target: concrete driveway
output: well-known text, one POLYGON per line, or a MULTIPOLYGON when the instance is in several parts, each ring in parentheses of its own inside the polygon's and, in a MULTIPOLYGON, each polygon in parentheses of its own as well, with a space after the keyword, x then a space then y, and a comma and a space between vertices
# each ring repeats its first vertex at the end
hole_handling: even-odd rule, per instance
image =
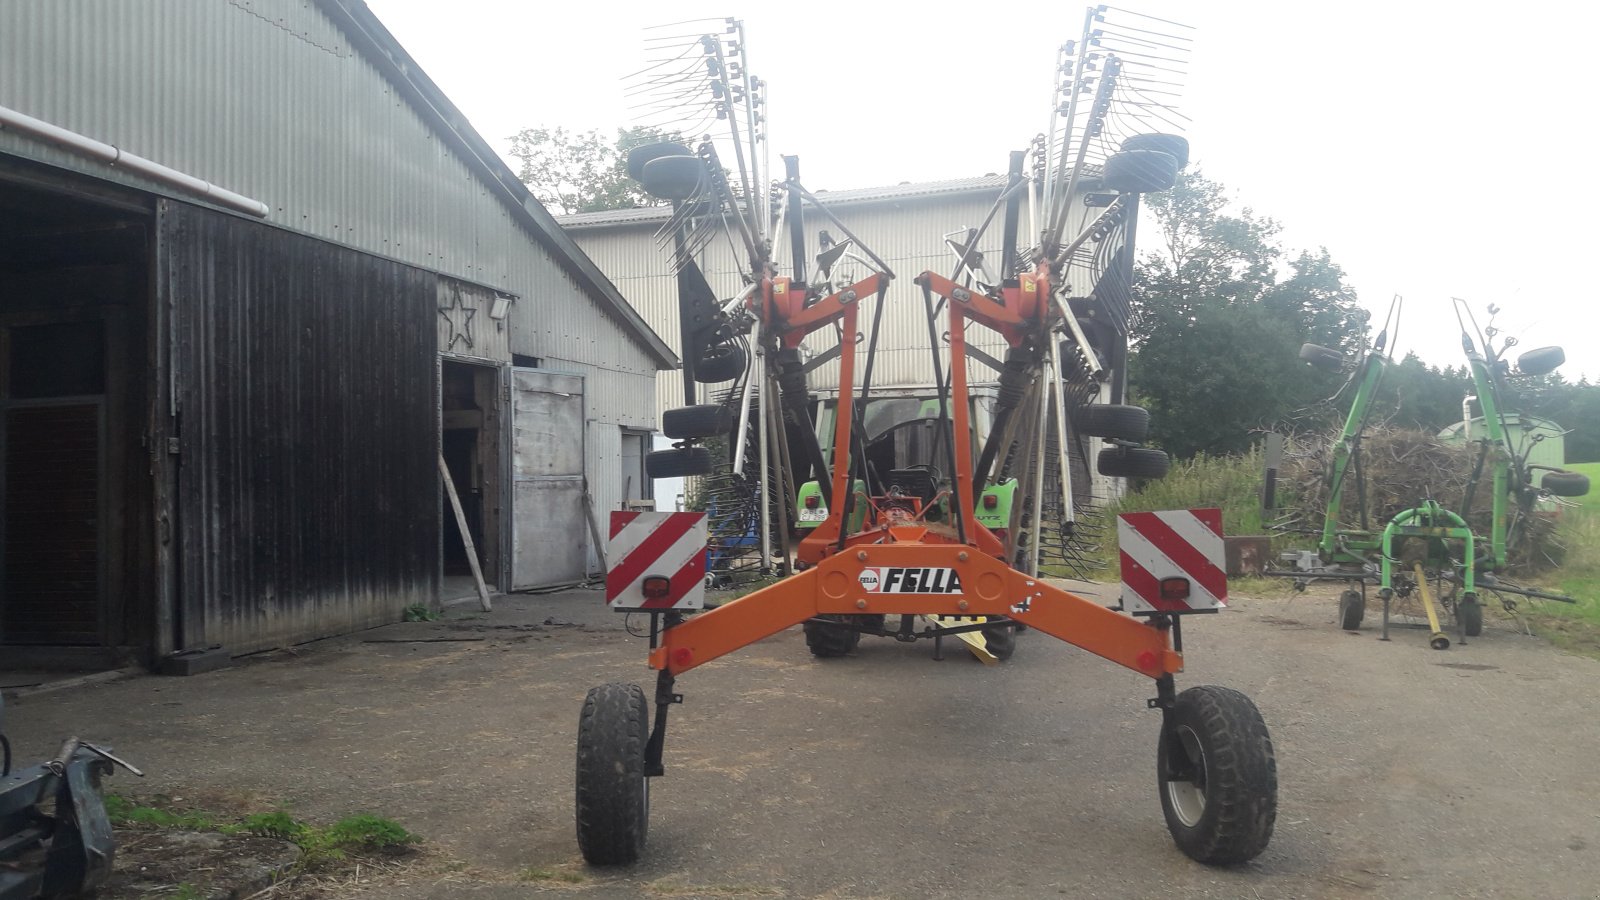
POLYGON ((985 668, 955 645, 934 663, 930 646, 867 638, 852 658, 811 660, 797 628, 680 678, 688 703, 674 710, 664 777, 653 784, 650 844, 643 864, 624 872, 587 869, 578 856, 572 825, 573 756, 578 710, 588 687, 611 679, 650 682, 643 639, 631 637, 592 591, 542 597, 502 597, 490 616, 457 607, 444 622, 392 626, 188 679, 148 677, 24 698, 9 710, 20 759, 46 756, 68 732, 109 743, 152 773, 144 783, 118 775, 113 790, 286 802, 301 817, 327 821, 359 810, 391 816, 425 837, 432 853, 413 873, 370 889, 373 897, 519 897, 546 891, 594 896, 989 897, 1600 897, 1599 665, 1500 627, 1445 653, 1427 650, 1423 633, 1401 630, 1391 644, 1337 630, 1329 600, 1238 600, 1230 611, 1190 623, 1181 687, 1211 682, 1244 690, 1261 706, 1275 741, 1282 794, 1275 838, 1258 861, 1233 871, 1200 867, 1174 849, 1162 820, 1153 773, 1158 714, 1144 708, 1150 682, 1038 633, 1023 634, 1012 662, 985 668))

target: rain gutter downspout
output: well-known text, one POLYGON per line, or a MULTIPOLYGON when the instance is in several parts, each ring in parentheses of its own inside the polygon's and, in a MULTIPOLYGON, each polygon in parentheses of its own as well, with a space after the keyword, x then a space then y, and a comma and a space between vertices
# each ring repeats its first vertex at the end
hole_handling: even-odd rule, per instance
POLYGON ((217 186, 207 181, 139 156, 125 152, 116 147, 0 105, 0 127, 51 143, 92 159, 138 174, 179 190, 201 197, 217 205, 260 218, 266 218, 271 210, 267 204, 217 186))

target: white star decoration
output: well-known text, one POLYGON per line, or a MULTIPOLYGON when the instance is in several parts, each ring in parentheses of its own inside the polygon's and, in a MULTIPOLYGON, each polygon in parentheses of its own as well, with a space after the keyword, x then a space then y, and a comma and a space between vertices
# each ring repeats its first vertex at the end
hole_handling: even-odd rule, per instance
POLYGON ((438 308, 441 315, 449 326, 449 332, 445 351, 452 351, 458 339, 464 342, 468 350, 474 346, 471 330, 471 325, 477 310, 463 305, 461 297, 457 293, 450 306, 438 308))

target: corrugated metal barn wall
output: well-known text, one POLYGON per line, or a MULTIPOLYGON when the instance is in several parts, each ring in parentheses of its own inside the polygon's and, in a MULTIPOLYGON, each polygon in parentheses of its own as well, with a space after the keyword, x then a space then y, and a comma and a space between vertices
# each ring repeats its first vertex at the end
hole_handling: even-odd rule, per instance
MULTIPOLYGON (((511 318, 515 353, 543 358, 549 366, 587 376, 590 418, 627 427, 653 428, 652 387, 656 371, 652 358, 560 266, 483 179, 312 0, 6 0, 0 39, 0 103, 267 202, 277 224, 517 295, 511 318)), ((137 187, 155 188, 130 174, 0 130, 0 149, 137 187)))
POLYGON ((236 654, 395 620, 406 605, 433 602, 439 582, 438 416, 434 385, 438 278, 433 274, 262 224, 176 202, 162 201, 158 215, 158 300, 172 310, 171 355, 177 412, 177 614, 184 647, 220 643, 236 654))

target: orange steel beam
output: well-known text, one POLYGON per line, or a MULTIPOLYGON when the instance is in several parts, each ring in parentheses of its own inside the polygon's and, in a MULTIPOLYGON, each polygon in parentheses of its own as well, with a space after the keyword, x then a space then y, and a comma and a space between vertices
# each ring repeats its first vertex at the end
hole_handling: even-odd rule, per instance
POLYGON ((835 433, 833 449, 833 479, 832 496, 840 499, 829 511, 828 524, 835 527, 834 535, 840 533, 845 527, 854 498, 850 490, 850 459, 853 412, 853 394, 858 306, 851 303, 843 312, 839 377, 840 390, 835 409, 835 433))
POLYGON ((820 614, 917 614, 963 616, 1005 616, 1152 678, 1182 671, 1182 656, 1171 648, 1168 631, 1106 608, 1006 566, 1003 562, 961 546, 906 542, 863 547, 830 557, 815 567, 667 629, 650 657, 651 666, 677 675, 820 614), (876 590, 868 590, 860 580, 863 570, 875 569, 876 590), (894 593, 896 584, 942 593, 894 593))
POLYGON ((797 346, 805 336, 844 315, 869 296, 875 296, 887 283, 882 275, 874 274, 850 286, 821 299, 809 307, 803 306, 803 294, 791 289, 786 292, 801 299, 791 299, 789 309, 783 311, 782 338, 785 346, 797 346))
POLYGON ((951 396, 941 400, 950 406, 953 422, 954 476, 956 483, 953 495, 958 507, 963 532, 973 543, 979 527, 975 515, 976 493, 973 488, 973 461, 971 457, 972 437, 966 373, 965 332, 962 321, 962 314, 953 302, 949 304, 950 365, 951 396))
POLYGON ((916 277, 915 283, 926 287, 945 299, 952 309, 959 308, 963 315, 992 329, 1002 335, 1010 345, 1016 346, 1024 340, 1028 327, 1036 323, 1026 314, 1036 309, 1039 282, 1031 275, 1024 278, 1029 291, 1017 293, 1018 302, 1015 307, 1000 304, 978 291, 964 287, 931 271, 925 271, 916 277))

